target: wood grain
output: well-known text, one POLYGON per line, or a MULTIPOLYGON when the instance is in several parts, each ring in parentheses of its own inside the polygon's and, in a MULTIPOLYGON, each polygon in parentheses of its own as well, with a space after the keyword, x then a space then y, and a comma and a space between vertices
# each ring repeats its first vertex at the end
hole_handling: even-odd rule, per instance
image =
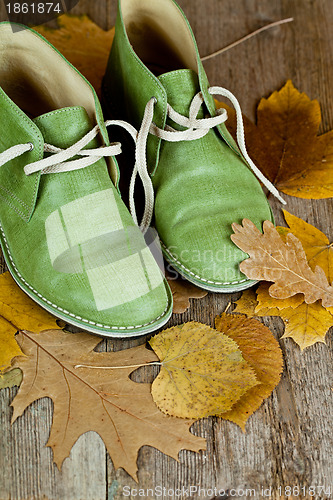
MULTIPOLYGON (((255 488, 258 494, 254 498, 263 498, 259 493, 261 487, 272 488, 269 498, 274 500, 287 497, 278 493, 278 487, 293 486, 306 487, 333 486, 332 450, 333 446, 332 416, 333 412, 332 389, 333 383, 332 358, 333 346, 332 331, 327 337, 327 345, 317 344, 302 353, 291 339, 280 340, 286 364, 281 382, 273 394, 249 420, 246 434, 231 423, 215 418, 204 419, 193 426, 193 433, 207 437, 208 451, 197 454, 185 451, 179 454, 179 463, 150 447, 141 448, 138 459, 140 488, 164 487, 173 489, 192 486, 204 488, 255 488)), ((267 23, 294 16, 294 22, 268 31, 204 64, 211 84, 224 86, 234 92, 248 117, 255 120, 255 110, 260 98, 279 88, 290 78, 298 89, 319 100, 323 115, 322 132, 333 129, 332 71, 333 47, 332 27, 333 15, 331 0, 183 0, 178 0, 191 22, 202 55, 209 54, 267 23)), ((7 389, 0 392, 1 426, 0 449, 0 499, 24 499, 122 499, 124 486, 138 487, 123 470, 115 471, 99 437, 91 432, 80 438, 60 473, 52 463, 52 453, 45 447, 52 418, 52 403, 47 398, 35 402, 11 428, 10 423, 11 410, 8 405, 15 395, 16 389, 7 389)), ((333 239, 332 199, 310 201, 287 197, 288 211, 315 225, 333 239)), ((214 316, 223 311, 230 300, 235 300, 239 295, 225 295, 209 294, 205 299, 192 302, 191 310, 181 315, 174 315, 169 324, 174 325, 190 320, 198 320, 213 326, 214 316)), ((72 13, 79 14, 87 13, 106 30, 115 22, 116 1, 102 0, 96 2, 81 0, 72 13)), ((102 350, 119 350, 139 344, 143 340, 105 341, 98 347, 102 350)), ((283 334, 283 325, 279 318, 263 320, 278 339, 283 334)), ((270 198, 277 223, 284 224, 280 205, 270 198)), ((145 370, 135 375, 138 381, 145 379, 145 370)), ((191 498, 213 498, 209 494, 205 496, 194 493, 191 498)), ((327 499, 328 495, 316 493, 315 499, 327 499)), ((232 498, 248 498, 245 493, 232 498)), ((312 498, 307 491, 301 498, 312 498)), ((0 16, 5 15, 0 1, 0 16)))

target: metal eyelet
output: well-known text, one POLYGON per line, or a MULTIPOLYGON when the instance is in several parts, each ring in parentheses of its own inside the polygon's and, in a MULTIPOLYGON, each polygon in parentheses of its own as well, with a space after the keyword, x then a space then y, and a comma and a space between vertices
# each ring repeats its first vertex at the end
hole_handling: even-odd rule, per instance
POLYGON ((30 142, 27 144, 30 145, 30 150, 28 151, 32 151, 34 148, 34 144, 30 142))

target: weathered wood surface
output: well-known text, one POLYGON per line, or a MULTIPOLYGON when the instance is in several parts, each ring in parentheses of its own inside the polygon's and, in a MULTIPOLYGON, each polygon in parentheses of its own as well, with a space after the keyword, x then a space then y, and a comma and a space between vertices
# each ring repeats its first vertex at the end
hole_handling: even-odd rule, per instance
MULTIPOLYGON (((123 486, 150 488, 157 486, 173 489, 192 486, 204 488, 255 488, 259 499, 262 486, 272 489, 269 499, 285 498, 277 489, 284 486, 315 487, 324 486, 333 488, 332 369, 333 342, 331 331, 327 338, 327 346, 318 344, 302 353, 291 339, 280 341, 284 353, 285 367, 281 382, 273 394, 249 420, 246 435, 232 423, 210 417, 194 425, 194 432, 207 438, 208 450, 197 454, 185 451, 180 453, 179 463, 148 446, 141 449, 138 460, 139 470, 139 486, 122 469, 116 472, 100 438, 92 432, 82 436, 74 447, 61 472, 53 465, 51 450, 45 447, 52 419, 52 402, 46 398, 35 402, 14 425, 10 426, 11 409, 9 405, 17 389, 7 389, 0 392, 1 423, 0 454, 0 499, 42 499, 95 500, 124 498, 123 486)), ((206 55, 265 24, 283 18, 294 17, 294 22, 264 33, 218 57, 205 63, 210 82, 228 88, 238 96, 245 114, 254 120, 255 108, 260 98, 280 88, 289 77, 299 89, 320 101, 323 117, 322 132, 333 129, 332 71, 333 47, 333 13, 332 0, 178 0, 193 26, 202 56, 206 55)), ((310 201, 287 197, 289 211, 315 225, 333 239, 332 200, 310 201)), ((232 297, 210 294, 206 298, 192 303, 190 312, 172 317, 170 325, 193 319, 212 325, 215 315, 223 311, 232 297)), ((105 29, 115 24, 116 0, 81 0, 73 12, 77 14, 87 13, 105 29)), ((136 345, 142 341, 104 341, 99 349, 117 350, 136 345)), ((278 339, 283 333, 282 320, 276 318, 265 320, 278 339)), ((271 199, 278 223, 283 223, 280 205, 271 199)), ((326 499, 328 495, 316 493, 313 497, 301 491, 299 498, 326 499)), ((213 498, 209 491, 208 496, 193 494, 191 498, 213 498)), ((250 498, 249 492, 237 496, 232 498, 250 498)), ((4 19, 4 5, 0 3, 0 16, 4 19)), ((297 498, 296 491, 290 498, 297 498)))

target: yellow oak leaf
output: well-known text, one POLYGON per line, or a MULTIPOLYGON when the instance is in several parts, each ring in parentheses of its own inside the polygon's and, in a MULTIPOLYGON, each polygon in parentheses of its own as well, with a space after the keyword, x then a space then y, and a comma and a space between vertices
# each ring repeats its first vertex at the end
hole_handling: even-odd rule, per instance
POLYGON ((159 411, 151 396, 151 384, 133 382, 129 376, 134 370, 133 365, 144 365, 158 362, 156 355, 144 346, 124 350, 117 352, 95 352, 94 348, 99 344, 101 339, 85 333, 71 334, 57 330, 43 332, 38 335, 25 331, 18 333, 18 342, 26 357, 15 358, 14 366, 19 367, 24 374, 22 383, 17 394, 12 403, 14 409, 12 423, 16 420, 32 402, 40 398, 47 397, 52 399, 54 408, 51 432, 47 445, 53 449, 54 461, 60 467, 78 438, 85 432, 94 431, 100 435, 104 442, 116 469, 121 467, 137 480, 137 454, 142 446, 149 445, 176 459, 181 448, 196 451, 205 449, 205 439, 196 436, 189 431, 194 421, 168 417, 159 411))
POLYGON ((211 415, 217 415, 229 410, 240 399, 242 395, 257 384, 254 371, 244 359, 236 343, 228 337, 203 324, 195 322, 190 322, 178 327, 172 327, 155 336, 150 340, 150 344, 161 362, 161 371, 152 384, 152 396, 159 409, 169 415, 185 418, 199 418, 211 415))
POLYGON ((329 283, 333 283, 333 243, 331 243, 325 234, 315 227, 301 219, 283 210, 284 216, 289 228, 283 227, 276 227, 281 237, 285 238, 288 233, 294 234, 301 242, 309 264, 312 270, 314 270, 318 264, 324 271, 328 279, 329 283))
POLYGON ((173 313, 184 313, 190 306, 189 298, 202 298, 206 296, 208 292, 195 286, 195 285, 185 280, 180 278, 176 279, 172 279, 170 275, 167 274, 166 277, 173 295, 173 313))
POLYGON ((74 16, 69 14, 65 14, 57 18, 59 29, 51 29, 43 25, 34 28, 41 34, 63 54, 88 80, 96 90, 99 95, 101 94, 101 86, 114 36, 114 27, 107 32, 98 26, 85 15, 81 16, 74 16))
POLYGON ((318 301, 313 304, 308 304, 304 303, 300 305, 295 309, 289 308, 280 311, 280 315, 285 324, 285 332, 282 338, 290 337, 299 345, 302 350, 318 342, 326 343, 325 338, 327 332, 333 325, 333 317, 318 301))
POLYGON ((265 325, 254 319, 250 319, 243 316, 236 316, 224 313, 215 319, 215 325, 216 329, 229 337, 236 342, 242 353, 244 358, 254 370, 259 384, 249 389, 232 408, 231 410, 220 415, 223 418, 235 422, 245 431, 245 425, 249 417, 259 408, 262 403, 272 392, 279 382, 283 368, 283 360, 281 348, 271 332, 265 325))
MULTIPOLYGON (((280 312, 282 308, 287 308, 288 301, 296 305, 299 295, 286 299, 274 299, 270 297, 267 291, 269 285, 264 282, 258 287, 256 293, 253 289, 245 290, 240 298, 235 303, 236 307, 233 311, 233 313, 244 314, 248 317, 253 317, 280 316, 280 312), (294 297, 297 297, 295 304, 294 297), (266 296, 267 298, 267 303, 265 304, 266 296), (281 302, 285 306, 281 307, 281 302)), ((305 301, 302 299, 301 304, 305 301)))
POLYGON ((251 256, 240 264, 240 269, 249 279, 275 282, 269 289, 269 293, 273 298, 284 299, 300 293, 304 294, 304 302, 313 303, 321 298, 323 307, 333 307, 333 287, 329 285, 323 269, 317 266, 313 272, 308 264, 306 256, 301 243, 292 233, 287 234, 285 243, 281 238, 273 224, 269 221, 265 221, 263 225, 263 233, 250 221, 244 218, 243 225, 233 224, 234 234, 230 237, 236 245, 251 256))
POLYGON ((16 368, 4 373, 0 373, 0 389, 9 388, 16 386, 20 386, 20 385, 22 381, 22 372, 20 369, 16 368))
POLYGON ((8 271, 0 276, 0 371, 4 371, 10 367, 12 359, 23 354, 15 339, 16 332, 23 329, 39 332, 46 330, 59 328, 54 317, 39 306, 28 297, 17 285, 8 271))
POLYGON ((254 293, 251 297, 251 306, 246 308, 242 305, 248 303, 247 297, 242 301, 242 297, 236 302, 237 308, 232 312, 239 312, 243 309, 248 316, 257 316, 261 317, 270 316, 278 316, 284 321, 285 327, 285 334, 280 338, 285 338, 290 337, 303 349, 312 345, 317 342, 321 342, 325 343, 325 337, 327 332, 333 325, 333 308, 325 308, 318 302, 311 304, 307 304, 302 301, 298 304, 293 299, 298 296, 292 297, 288 299, 274 299, 268 295, 268 283, 262 283, 257 290, 257 294, 259 302, 253 297, 254 293), (282 308, 281 303, 285 306, 290 302, 291 306, 282 308))
POLYGON ((257 290, 257 304, 255 307, 255 312, 256 314, 264 310, 269 310, 273 308, 277 308, 279 310, 284 309, 289 307, 294 309, 304 302, 304 298, 302 294, 298 294, 288 298, 282 299, 276 299, 270 296, 269 292, 270 284, 265 282, 260 284, 257 290))
POLYGON ((255 316, 256 314, 255 310, 258 303, 257 300, 256 294, 252 287, 251 288, 244 291, 239 299, 235 302, 236 306, 236 307, 233 311, 233 313, 245 314, 246 316, 251 317, 255 316))
MULTIPOLYGON (((235 302, 236 308, 231 313, 243 314, 251 318, 251 317, 280 316, 280 310, 276 307, 263 307, 257 312, 258 303, 256 293, 253 289, 248 289, 243 292, 241 297, 235 302)), ((272 299, 274 304, 274 300, 279 301, 281 299, 272 299)))
MULTIPOLYGON (((263 307, 261 310, 255 313, 255 316, 259 317, 276 316, 280 316, 281 310, 276 307, 263 307)), ((278 300, 280 299, 276 299, 274 300, 278 300)))
MULTIPOLYGON (((302 198, 313 199, 329 198, 333 196, 333 130, 318 137, 318 132, 321 121, 321 115, 319 103, 315 100, 311 100, 305 93, 300 93, 289 80, 280 91, 276 91, 267 99, 261 99, 257 111, 257 124, 255 125, 245 118, 244 123, 247 148, 251 157, 266 177, 273 182, 278 189, 286 194, 302 198)), ((226 125, 234 137, 236 133, 236 120, 234 111, 223 103, 219 103, 219 107, 227 108, 229 118, 226 125)))

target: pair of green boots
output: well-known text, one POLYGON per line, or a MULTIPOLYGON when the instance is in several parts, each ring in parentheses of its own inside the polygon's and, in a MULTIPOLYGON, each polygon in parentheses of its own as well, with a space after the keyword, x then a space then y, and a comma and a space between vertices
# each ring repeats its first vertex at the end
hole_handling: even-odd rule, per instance
POLYGON ((35 31, 23 27, 13 33, 10 23, 0 23, 0 195, 1 243, 6 262, 15 281, 34 301, 59 318, 97 334, 114 337, 137 336, 156 330, 168 321, 172 311, 172 293, 144 237, 153 217, 165 258, 183 276, 200 287, 217 292, 236 292, 254 284, 239 272, 239 263, 247 257, 230 241, 231 224, 248 217, 260 228, 263 221, 273 219, 268 202, 254 173, 278 196, 274 187, 265 180, 246 154, 240 110, 236 99, 223 88, 210 88, 198 52, 194 37, 185 16, 174 0, 120 0, 115 36, 103 85, 105 107, 117 120, 104 122, 102 110, 94 89, 62 55, 35 31), (122 151, 119 143, 110 144, 107 127, 122 126, 132 135, 136 146, 136 161, 130 185, 130 214, 122 200, 118 189, 119 171, 115 156, 122 151), (226 112, 215 108, 213 93, 231 98, 238 114, 238 148, 225 127, 226 112), (139 229, 134 202, 134 189, 137 176, 141 178, 145 193, 145 209, 139 229))

